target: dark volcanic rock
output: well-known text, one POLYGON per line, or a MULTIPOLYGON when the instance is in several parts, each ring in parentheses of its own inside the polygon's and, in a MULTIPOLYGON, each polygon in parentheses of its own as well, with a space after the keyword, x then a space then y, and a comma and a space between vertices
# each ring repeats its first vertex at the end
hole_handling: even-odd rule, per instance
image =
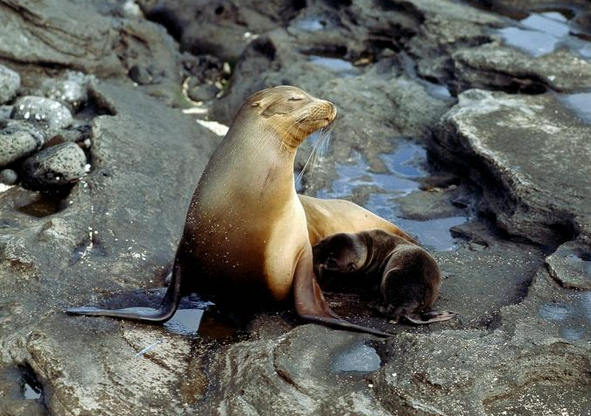
POLYGON ((78 145, 71 143, 66 143, 47 148, 27 159, 23 162, 22 171, 22 179, 25 186, 32 189, 41 189, 64 186, 81 179, 86 173, 85 167, 87 163, 86 156, 83 151, 78 145))
POLYGON ((133 17, 129 18, 113 16, 101 9, 102 2, 91 1, 80 3, 63 0, 39 1, 1 0, 0 5, 0 38, 12 40, 0 43, 0 57, 20 65, 26 71, 28 64, 50 65, 93 74, 100 77, 113 77, 126 78, 130 68, 139 63, 150 63, 153 67, 152 72, 158 75, 157 85, 146 89, 149 93, 166 99, 170 102, 174 101, 179 90, 179 67, 176 58, 178 54, 177 48, 163 28, 150 22, 133 17))
POLYGON ((23 158, 29 155, 43 146, 44 142, 44 136, 31 127, 23 123, 18 122, 9 124, 6 128, 0 130, 0 167, 3 167, 13 162, 23 158))
POLYGON ((207 0, 185 0, 181 1, 161 1, 154 3, 147 1, 140 1, 148 18, 164 25, 172 36, 179 40, 182 49, 197 55, 204 54, 211 54, 223 60, 235 61, 254 35, 266 32, 280 26, 296 13, 303 6, 298 2, 293 2, 282 0, 267 1, 253 0, 237 2, 230 0, 219 0, 214 2, 207 0))
POLYGON ((13 365, 22 365, 27 362, 46 390, 44 401, 49 413, 142 414, 148 405, 161 413, 182 413, 183 406, 178 399, 171 400, 169 392, 178 391, 189 362, 184 359, 191 350, 187 338, 173 337, 162 328, 139 327, 131 322, 121 325, 115 320, 91 319, 67 316, 62 312, 68 306, 94 303, 96 296, 110 294, 123 287, 138 288, 161 284, 160 280, 172 260, 184 221, 185 211, 201 171, 219 138, 190 119, 126 85, 99 84, 91 89, 92 99, 104 114, 93 120, 91 156, 94 170, 73 188, 67 198, 50 216, 30 215, 32 207, 24 208, 21 204, 42 204, 43 200, 28 202, 34 194, 19 187, 0 193, 0 219, 3 225, 0 237, 0 270, 2 306, 0 310, 0 362, 13 365), (167 340, 142 355, 137 353, 162 338, 167 340))
POLYGON ((460 91, 470 88, 479 88, 498 89, 510 92, 521 92, 538 94, 550 89, 558 91, 574 91, 591 88, 591 63, 574 55, 568 51, 561 50, 539 57, 533 58, 518 50, 493 44, 487 44, 479 47, 459 50, 453 54, 457 88, 460 91))
POLYGON ((591 251, 583 246, 571 243, 567 243, 557 248, 559 249, 546 259, 546 265, 550 276, 562 287, 572 289, 591 290, 591 251))
POLYGON ((6 66, 0 65, 0 105, 10 101, 13 98, 20 87, 20 78, 19 74, 6 66))
POLYGON ((591 222, 591 194, 589 186, 589 173, 584 169, 572 169, 573 166, 591 166, 591 129, 551 96, 519 96, 473 90, 460 95, 460 103, 444 116, 436 133, 435 151, 458 171, 474 179, 481 186, 484 197, 480 205, 481 210, 495 216, 498 225, 510 233, 543 244, 556 244, 571 238, 581 226, 591 222))

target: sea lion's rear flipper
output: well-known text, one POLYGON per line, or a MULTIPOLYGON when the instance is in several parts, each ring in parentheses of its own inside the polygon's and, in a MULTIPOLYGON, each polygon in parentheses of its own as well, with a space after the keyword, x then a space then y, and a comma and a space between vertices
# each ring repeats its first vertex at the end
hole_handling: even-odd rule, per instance
POLYGON ((453 318, 457 315, 455 312, 447 311, 427 311, 429 312, 417 313, 412 313, 403 315, 409 322, 420 325, 421 324, 428 324, 436 322, 440 322, 449 320, 453 318))
POLYGON ((293 289, 295 308, 299 317, 307 321, 318 323, 328 326, 359 332, 363 332, 384 337, 388 337, 394 335, 379 330, 354 324, 339 317, 330 307, 326 301, 324 296, 314 274, 313 269, 312 251, 310 245, 300 258, 296 266, 293 284, 293 289))
POLYGON ((80 307, 67 309, 65 313, 78 315, 101 316, 113 317, 150 323, 162 323, 168 321, 175 313, 181 300, 181 292, 180 288, 181 282, 181 271, 179 266, 175 264, 170 284, 164 297, 158 309, 147 307, 133 307, 118 309, 105 309, 93 307, 80 307))

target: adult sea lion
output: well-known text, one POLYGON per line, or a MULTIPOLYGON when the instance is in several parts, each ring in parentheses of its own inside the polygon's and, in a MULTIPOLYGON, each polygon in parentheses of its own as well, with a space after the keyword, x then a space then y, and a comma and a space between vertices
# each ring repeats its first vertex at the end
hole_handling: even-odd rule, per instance
POLYGON ((383 314, 392 318, 392 323, 397 323, 401 317, 415 324, 425 324, 452 319, 457 314, 447 311, 435 311, 431 309, 438 297, 441 280, 440 270, 434 258, 424 249, 397 235, 376 229, 353 234, 347 233, 339 233, 328 237, 313 247, 315 269, 320 273, 327 271, 343 274, 355 273, 361 278, 376 279, 380 286, 380 290, 385 305, 378 306, 378 310, 383 314))
POLYGON ((101 316, 110 316, 147 322, 164 322, 172 317, 178 306, 182 294, 198 291, 219 295, 217 299, 231 303, 265 304, 272 302, 286 302, 293 298, 297 314, 304 320, 384 336, 383 332, 351 323, 340 318, 327 304, 314 275, 312 249, 308 235, 305 211, 295 191, 293 169, 297 148, 309 134, 330 124, 336 117, 336 107, 330 102, 315 98, 298 88, 289 85, 261 90, 248 98, 238 112, 230 129, 212 156, 201 177, 188 211, 184 231, 176 253, 171 282, 159 309, 145 308, 127 308, 114 310, 86 307, 68 309, 68 313, 101 316))
POLYGON ((308 230, 310 241, 313 246, 323 239, 331 235, 339 233, 354 233, 367 230, 376 229, 380 229, 399 236, 414 244, 419 244, 416 240, 393 224, 350 201, 337 199, 320 199, 303 195, 298 195, 306 214, 308 230))

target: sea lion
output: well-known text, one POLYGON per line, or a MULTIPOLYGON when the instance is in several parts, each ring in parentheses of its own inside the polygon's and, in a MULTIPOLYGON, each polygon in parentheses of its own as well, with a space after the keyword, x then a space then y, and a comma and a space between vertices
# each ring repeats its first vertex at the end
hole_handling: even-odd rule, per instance
POLYGON ((367 230, 376 229, 380 229, 399 236, 414 244, 419 244, 416 240, 395 225, 352 202, 346 200, 336 199, 320 199, 303 195, 298 195, 306 214, 308 230, 310 241, 313 246, 323 239, 331 235, 339 233, 354 233, 367 230))
POLYGON ((188 210, 183 234, 176 253, 171 282, 159 309, 145 308, 127 308, 115 310, 86 307, 67 309, 68 313, 101 316, 110 316, 148 322, 164 322, 172 317, 178 306, 182 294, 198 291, 212 294, 225 303, 251 303, 261 304, 285 302, 293 298, 297 314, 304 320, 384 336, 391 334, 351 323, 340 318, 327 304, 314 275, 312 249, 308 235, 305 211, 296 193, 294 182, 294 160, 298 146, 310 133, 327 126, 335 119, 337 111, 333 103, 315 98, 298 88, 289 86, 281 86, 260 91, 252 95, 240 108, 227 134, 215 151, 202 174, 188 210))
POLYGON ((384 304, 376 307, 381 313, 392 318, 392 323, 397 323, 401 317, 415 324, 425 324, 448 320, 457 315, 453 312, 430 310, 438 297, 441 281, 441 273, 435 259, 424 249, 397 235, 376 229, 357 233, 339 233, 328 237, 313 247, 314 263, 318 274, 328 271, 340 274, 354 273, 362 278, 375 280, 379 285, 384 304))

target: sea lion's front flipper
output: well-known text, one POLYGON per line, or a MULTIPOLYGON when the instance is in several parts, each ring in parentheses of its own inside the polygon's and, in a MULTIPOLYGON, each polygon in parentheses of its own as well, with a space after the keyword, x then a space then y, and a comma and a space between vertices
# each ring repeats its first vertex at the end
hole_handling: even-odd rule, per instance
POLYGON ((106 309, 91 307, 80 307, 67 309, 65 313, 79 315, 104 316, 120 318, 139 321, 149 323, 162 323, 168 321, 175 313, 181 300, 181 273, 180 266, 175 264, 170 284, 159 308, 157 309, 146 307, 133 307, 118 309, 106 309))
POLYGON ((441 322, 449 320, 453 318, 457 315, 455 312, 447 311, 429 311, 422 313, 414 313, 403 315, 405 319, 414 324, 420 325, 423 324, 428 324, 436 322, 441 322))
POLYGON ((313 271, 313 260, 311 246, 308 246, 300 258, 296 266, 293 284, 293 290, 296 313, 304 320, 353 331, 360 332, 364 332, 383 337, 388 337, 394 335, 385 332, 351 323, 339 317, 330 307, 327 303, 318 284, 313 271))

